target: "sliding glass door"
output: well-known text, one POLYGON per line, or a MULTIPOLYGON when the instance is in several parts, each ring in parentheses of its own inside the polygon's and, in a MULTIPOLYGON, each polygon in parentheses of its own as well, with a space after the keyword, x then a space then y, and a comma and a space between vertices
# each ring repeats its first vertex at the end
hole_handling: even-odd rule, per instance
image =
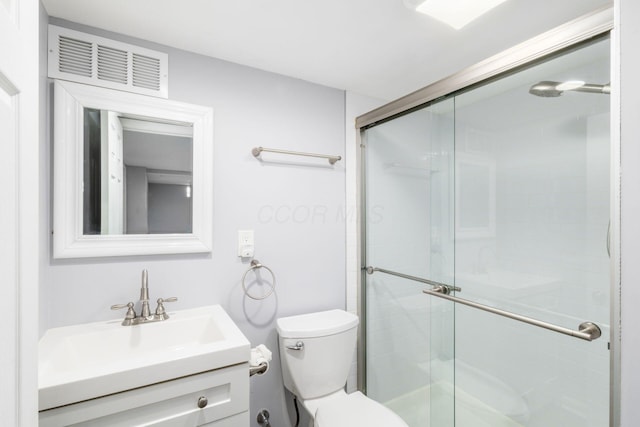
MULTIPOLYGON (((366 245, 367 265, 418 278, 425 278, 451 284, 454 279, 453 219, 451 215, 454 169, 454 101, 449 99, 367 130, 364 143, 366 160, 366 245)), ((437 405, 440 427, 453 426, 453 389, 432 392, 432 363, 437 363, 436 373, 443 384, 453 384, 454 309, 448 302, 429 298, 420 293, 426 283, 372 270, 366 278, 367 359, 367 394, 386 404, 398 413, 412 426, 428 426, 437 405)))
POLYGON ((598 427, 608 425, 610 288, 609 260, 610 188, 610 76, 609 39, 599 37, 487 82, 469 87, 410 112, 371 126, 362 132, 365 230, 363 287, 366 311, 366 393, 398 412, 411 427, 555 426, 598 427), (587 333, 599 328, 601 337, 587 333))

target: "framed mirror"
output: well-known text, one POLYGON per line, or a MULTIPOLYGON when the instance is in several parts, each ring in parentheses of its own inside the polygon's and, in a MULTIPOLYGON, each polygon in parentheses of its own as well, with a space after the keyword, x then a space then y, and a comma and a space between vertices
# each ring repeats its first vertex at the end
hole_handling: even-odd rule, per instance
POLYGON ((210 252, 212 241, 212 168, 213 112, 212 108, 68 82, 54 81, 54 135, 53 258, 69 258, 210 252))

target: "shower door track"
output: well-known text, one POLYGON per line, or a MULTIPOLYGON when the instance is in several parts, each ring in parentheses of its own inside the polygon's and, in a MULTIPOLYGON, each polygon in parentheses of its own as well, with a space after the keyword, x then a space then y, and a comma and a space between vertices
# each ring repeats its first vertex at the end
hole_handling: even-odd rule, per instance
POLYGON ((606 33, 613 29, 613 9, 611 5, 607 5, 592 12, 515 46, 461 71, 371 111, 356 118, 356 129, 361 131, 367 128, 383 122, 438 99, 448 96, 455 92, 495 77, 580 43, 606 33))

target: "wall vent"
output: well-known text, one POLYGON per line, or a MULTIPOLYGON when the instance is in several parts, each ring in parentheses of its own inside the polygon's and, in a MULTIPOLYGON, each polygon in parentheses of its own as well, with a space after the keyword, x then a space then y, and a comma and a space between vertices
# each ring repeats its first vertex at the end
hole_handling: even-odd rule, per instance
POLYGON ((49 35, 48 76, 54 78, 159 97, 168 98, 168 55, 164 53, 52 25, 49 25, 49 35))

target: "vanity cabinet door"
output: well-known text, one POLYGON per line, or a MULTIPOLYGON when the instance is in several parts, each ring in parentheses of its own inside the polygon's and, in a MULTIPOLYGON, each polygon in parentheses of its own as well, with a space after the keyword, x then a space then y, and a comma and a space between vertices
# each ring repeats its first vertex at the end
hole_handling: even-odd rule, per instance
POLYGON ((209 425, 217 427, 244 427, 248 425, 249 390, 248 364, 245 363, 136 389, 62 407, 40 412, 40 427, 67 426, 115 427, 152 426, 163 427, 176 426, 194 426, 209 425))

